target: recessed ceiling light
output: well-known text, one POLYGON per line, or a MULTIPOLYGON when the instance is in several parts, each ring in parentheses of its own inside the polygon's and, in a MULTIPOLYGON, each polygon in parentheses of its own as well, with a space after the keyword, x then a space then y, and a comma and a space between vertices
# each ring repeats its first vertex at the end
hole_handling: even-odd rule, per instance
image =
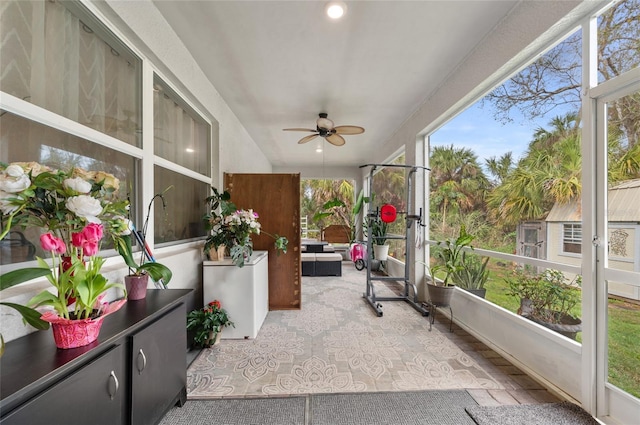
POLYGON ((347 7, 345 3, 341 2, 332 2, 327 5, 326 10, 327 15, 332 19, 338 19, 342 17, 346 12, 347 7))
POLYGON ((320 147, 319 147, 317 148, 316 149, 316 153, 322 153, 323 151, 324 150, 320 147))
POLYGON ((190 148, 186 148, 186 152, 191 153, 195 152, 194 149, 190 148))

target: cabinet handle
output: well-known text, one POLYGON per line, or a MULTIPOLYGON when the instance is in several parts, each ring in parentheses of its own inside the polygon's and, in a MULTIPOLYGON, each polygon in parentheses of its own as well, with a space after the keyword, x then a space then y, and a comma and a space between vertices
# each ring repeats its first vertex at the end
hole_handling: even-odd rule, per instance
POLYGON ((111 371, 109 379, 108 391, 111 400, 114 400, 114 398, 119 388, 119 382, 117 377, 114 371, 111 371))
POLYGON ((142 349, 140 349, 138 354, 138 358, 137 367, 140 375, 143 371, 146 367, 147 360, 145 355, 142 349))

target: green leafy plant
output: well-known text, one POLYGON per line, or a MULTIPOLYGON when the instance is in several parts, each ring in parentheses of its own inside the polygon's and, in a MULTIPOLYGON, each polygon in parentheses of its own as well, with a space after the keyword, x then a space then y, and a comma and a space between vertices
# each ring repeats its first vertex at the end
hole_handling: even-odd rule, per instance
POLYGON ((200 347, 210 347, 216 339, 217 334, 221 331, 223 327, 231 326, 236 327, 230 319, 226 310, 221 307, 220 301, 214 300, 201 309, 194 310, 188 313, 187 318, 187 330, 195 331, 194 340, 195 344, 200 347))
POLYGON ((370 231, 372 238, 372 243, 376 245, 385 245, 388 232, 388 223, 382 221, 380 217, 376 217, 371 220, 369 224, 368 231, 370 231))
POLYGON ((258 218, 258 214, 251 209, 247 210, 238 209, 230 200, 230 194, 226 191, 220 193, 216 188, 212 188, 213 194, 204 200, 209 206, 209 211, 203 218, 206 229, 210 231, 203 248, 203 252, 208 255, 211 249, 216 249, 223 244, 228 247, 233 263, 239 267, 244 267, 245 258, 253 253, 252 234, 264 234, 273 238, 275 247, 278 254, 287 252, 288 239, 284 236, 274 235, 262 230, 258 218))
POLYGON ((462 267, 453 273, 452 279, 459 288, 470 290, 478 290, 483 289, 489 277, 489 270, 486 268, 490 257, 487 257, 483 260, 473 255, 467 255, 467 252, 462 252, 462 267))
POLYGON ((580 285, 582 276, 576 276, 573 280, 569 280, 561 271, 548 269, 541 273, 531 272, 522 267, 514 268, 511 276, 504 279, 509 285, 509 295, 518 297, 521 301, 521 306, 517 313, 522 315, 535 318, 548 323, 559 323, 566 315, 576 319, 571 313, 572 309, 581 301, 580 285))
POLYGON ((444 273, 444 277, 442 280, 442 286, 447 286, 456 273, 461 272, 464 268, 464 248, 468 247, 473 250, 471 243, 475 237, 466 231, 466 227, 462 225, 457 237, 438 242, 437 247, 434 251, 434 257, 438 263, 430 268, 431 281, 435 285, 439 285, 434 275, 442 270, 444 273))

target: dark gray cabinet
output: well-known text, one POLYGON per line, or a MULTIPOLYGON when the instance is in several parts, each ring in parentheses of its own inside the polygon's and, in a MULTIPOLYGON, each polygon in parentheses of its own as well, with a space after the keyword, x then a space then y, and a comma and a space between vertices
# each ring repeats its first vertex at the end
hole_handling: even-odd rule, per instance
POLYGON ((54 423, 65 424, 78 423, 79 418, 87 418, 84 423, 111 425, 126 424, 125 412, 127 389, 125 351, 123 345, 118 345, 42 393, 25 403, 2 419, 2 424, 11 425, 49 425, 54 423))
POLYGON ((185 387, 186 363, 185 352, 186 342, 186 312, 181 309, 177 309, 131 337, 132 357, 131 394, 131 424, 140 425, 154 425, 159 417, 163 415, 167 408, 167 400, 171 400, 185 387), (176 342, 175 335, 185 334, 184 338, 180 337, 181 343, 176 342))
POLYGON ((127 302, 123 308, 105 319, 98 341, 87 346, 66 350, 57 349, 50 331, 40 331, 7 343, 5 353, 0 359, 0 424, 5 425, 58 425, 88 424, 123 425, 157 424, 167 410, 177 403, 181 405, 186 399, 186 302, 192 290, 149 290, 146 299, 127 302))

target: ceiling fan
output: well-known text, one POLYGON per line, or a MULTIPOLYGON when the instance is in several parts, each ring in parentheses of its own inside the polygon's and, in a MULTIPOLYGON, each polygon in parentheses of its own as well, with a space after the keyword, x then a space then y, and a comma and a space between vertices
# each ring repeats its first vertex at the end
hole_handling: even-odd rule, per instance
POLYGON ((316 122, 317 128, 315 129, 297 128, 291 128, 283 129, 283 131, 296 131, 313 132, 314 134, 304 137, 298 141, 298 144, 303 144, 308 142, 319 136, 323 137, 330 143, 336 146, 341 146, 345 144, 345 139, 340 135, 354 135, 363 133, 365 131, 363 127, 349 125, 335 126, 332 120, 328 119, 328 113, 320 113, 316 122))

